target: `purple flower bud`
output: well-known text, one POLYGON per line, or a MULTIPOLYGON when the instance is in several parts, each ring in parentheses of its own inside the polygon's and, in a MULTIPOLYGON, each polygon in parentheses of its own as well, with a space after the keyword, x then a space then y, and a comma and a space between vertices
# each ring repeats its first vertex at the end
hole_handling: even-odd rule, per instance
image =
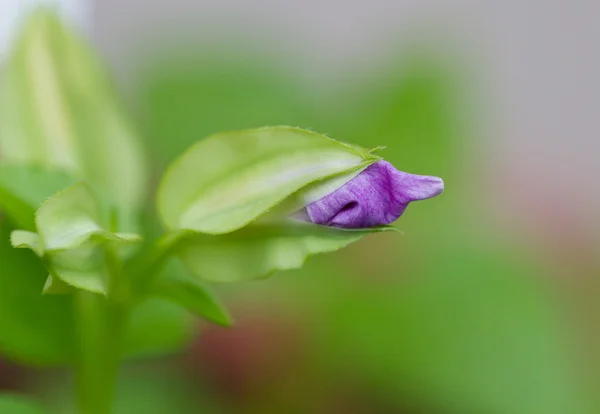
POLYGON ((321 225, 343 228, 365 228, 386 225, 395 221, 400 217, 410 202, 431 198, 443 192, 444 186, 442 179, 435 177, 415 175, 396 170, 388 161, 378 161, 367 168, 355 177, 333 192, 305 207, 303 214, 305 220, 321 225))

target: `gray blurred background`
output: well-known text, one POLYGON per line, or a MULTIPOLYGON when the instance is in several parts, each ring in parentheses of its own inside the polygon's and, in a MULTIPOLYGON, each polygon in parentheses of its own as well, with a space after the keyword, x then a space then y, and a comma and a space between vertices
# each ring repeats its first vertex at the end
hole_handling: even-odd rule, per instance
POLYGON ((399 46, 404 47, 414 39, 428 38, 451 56, 466 61, 480 117, 480 138, 493 149, 489 156, 503 158, 507 153, 514 160, 508 174, 517 186, 549 186, 560 199, 568 199, 580 209, 580 214, 598 225, 597 212, 600 205, 600 186, 591 181, 600 169, 597 162, 600 83, 596 78, 600 72, 600 3, 592 0, 561 1, 557 0, 502 1, 448 0, 372 0, 368 2, 332 0, 307 0, 300 2, 269 0, 196 1, 191 0, 1 0, 0 8, 0 49, 5 48, 20 11, 33 3, 55 4, 87 30, 126 86, 134 78, 141 59, 157 60, 176 45, 206 45, 222 39, 282 58, 306 77, 306 82, 316 82, 328 87, 342 87, 359 74, 385 62, 399 46))
MULTIPOLYGON (((306 82, 317 82, 325 87, 344 87, 363 71, 365 77, 373 66, 381 65, 400 48, 425 38, 452 57, 466 62, 478 117, 478 137, 491 149, 487 153, 491 163, 509 157, 513 162, 499 167, 516 193, 503 195, 521 199, 541 187, 554 193, 557 203, 569 202, 575 206, 578 215, 596 228, 600 228, 600 187, 593 178, 600 173, 599 152, 600 64, 600 3, 592 0, 517 0, 495 1, 456 0, 373 0, 369 1, 309 0, 298 2, 275 0, 196 1, 192 0, 98 0, 85 6, 93 11, 88 21, 93 35, 102 51, 125 81, 136 76, 137 54, 146 49, 146 59, 160 59, 160 45, 166 53, 177 44, 205 45, 221 38, 281 57, 306 77, 306 82)), ((546 204, 533 207, 544 210, 546 204)), ((507 203, 501 196, 497 203, 507 203)))

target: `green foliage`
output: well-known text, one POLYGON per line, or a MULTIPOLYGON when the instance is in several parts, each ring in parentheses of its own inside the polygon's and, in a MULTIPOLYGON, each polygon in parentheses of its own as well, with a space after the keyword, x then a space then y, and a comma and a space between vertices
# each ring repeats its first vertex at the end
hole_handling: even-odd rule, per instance
POLYGON ((111 233, 103 228, 100 208, 91 191, 86 185, 80 183, 59 192, 46 200, 39 208, 35 216, 37 234, 18 230, 10 237, 14 247, 24 247, 32 249, 38 256, 42 257, 50 275, 45 288, 46 293, 65 290, 56 283, 60 281, 77 288, 106 295, 109 281, 109 265, 103 256, 121 245, 139 241, 141 237, 131 234, 111 233))
MULTIPOLYGON (((350 231, 290 222, 287 215, 341 186, 378 158, 372 151, 344 144, 312 132, 290 127, 274 127, 215 134, 215 130, 284 123, 316 126, 320 117, 298 104, 302 97, 282 93, 282 84, 254 72, 254 83, 234 74, 213 73, 190 89, 186 80, 153 92, 149 127, 161 166, 205 134, 170 167, 160 183, 157 199, 159 213, 169 232, 162 238, 148 227, 132 227, 146 198, 146 165, 139 143, 99 63, 82 40, 48 12, 40 11, 29 21, 9 60, 0 95, 0 154, 12 164, 0 165, 0 207, 11 223, 25 230, 12 231, 12 246, 29 248, 42 259, 39 264, 30 252, 10 250, 6 241, 11 228, 6 226, 0 234, 0 348, 10 357, 34 364, 81 363, 73 358, 90 342, 89 359, 102 370, 103 348, 117 347, 119 331, 111 329, 112 316, 101 312, 117 307, 124 330, 120 352, 127 356, 153 355, 181 348, 192 339, 194 320, 189 313, 222 325, 231 325, 232 318, 203 282, 230 282, 257 279, 277 271, 300 268, 310 255, 338 250, 373 232, 392 231, 392 227, 350 231), (102 306, 89 308, 93 318, 86 320, 81 308, 73 309, 73 297, 81 299, 81 289, 102 295, 84 295, 102 306), (182 106, 181 94, 194 98, 182 106), (136 228, 145 238, 125 232, 136 228), (182 262, 193 275, 181 269, 182 262)), ((432 268, 422 271, 428 281, 391 289, 333 289, 326 294, 340 299, 322 319, 331 322, 332 355, 348 357, 362 374, 396 399, 400 379, 422 386, 424 398, 453 401, 461 409, 526 414, 576 411, 569 384, 561 382, 560 354, 542 301, 517 279, 504 280, 500 261, 480 262, 465 256, 439 258, 435 251, 425 260, 432 268), (513 382, 509 373, 531 363, 530 372, 513 382), (487 367, 491 373, 483 382, 478 367, 487 367), (548 404, 535 405, 538 396, 548 397, 548 404), (522 389, 532 390, 532 397, 519 394, 522 389), (508 341, 516 331, 523 340, 508 341)), ((452 86, 435 63, 417 61, 396 77, 382 79, 382 87, 337 122, 333 113, 326 129, 347 131, 346 137, 369 146, 402 140, 402 145, 391 145, 391 158, 403 169, 445 175, 457 135, 449 105, 452 86)), ((318 282, 320 292, 332 275, 318 282)), ((142 410, 152 405, 140 396, 142 410)), ((375 267, 378 259, 362 258, 375 267)), ((404 262, 397 267, 411 273, 404 262)), ((429 228, 438 231, 436 224, 428 221, 429 228)))
MULTIPOLYGON (((3 253, 6 270, 0 280, 10 298, 3 302, 7 316, 0 317, 1 347, 22 360, 34 363, 73 362, 76 348, 83 352, 85 365, 97 369, 104 379, 103 364, 90 363, 96 351, 99 358, 114 357, 115 352, 103 355, 98 336, 110 331, 105 325, 114 322, 113 312, 127 319, 123 343, 125 354, 159 352, 181 346, 190 337, 190 321, 184 310, 222 325, 231 325, 231 317, 201 281, 238 281, 264 277, 275 271, 298 268, 312 254, 337 250, 369 233, 388 228, 350 231, 321 228, 313 225, 294 225, 287 215, 340 186, 379 158, 371 151, 345 144, 309 131, 288 127, 276 127, 217 134, 195 144, 174 163, 162 180, 157 198, 158 210, 171 233, 143 242, 137 234, 123 233, 139 220, 139 210, 145 194, 145 163, 138 142, 97 59, 78 35, 62 24, 52 12, 39 9, 30 17, 8 60, 0 100, 0 152, 8 164, 0 165, 0 206, 12 224, 22 227, 11 234, 12 246, 32 250, 48 272, 27 260, 32 270, 15 266, 28 252, 3 253), (10 316, 20 304, 32 302, 30 314, 10 316), (63 328, 77 324, 79 334, 89 334, 76 343, 72 330, 63 333, 63 328), (196 277, 190 276, 175 265, 174 256, 180 257, 196 277), (34 342, 18 331, 44 334, 34 342), (102 300, 79 291, 107 296, 102 300), (97 322, 84 321, 87 315, 97 322)), ((152 234, 146 227, 140 232, 152 234)))
MULTIPOLYGON (((140 238, 126 233, 112 233, 113 229, 130 229, 131 211, 138 208, 145 192, 144 160, 134 134, 117 102, 108 79, 84 43, 51 12, 39 9, 27 22, 6 63, 0 94, 0 150, 4 163, 0 165, 0 208, 11 224, 2 222, 0 253, 0 350, 14 359, 33 364, 53 365, 73 362, 78 347, 74 333, 75 320, 72 295, 42 295, 42 293, 74 293, 74 287, 106 294, 109 264, 106 255, 112 256, 116 247, 118 259, 130 257, 135 251, 121 249, 140 238), (27 252, 11 250, 7 242, 13 224, 26 230, 13 231, 12 240, 14 247, 30 247, 42 260, 46 270, 27 252), (83 178, 101 195, 97 200, 86 185, 80 184, 60 192, 83 178)), ((165 352, 181 346, 190 339, 191 325, 184 311, 168 304, 144 300, 134 310, 128 327, 126 353, 132 355, 165 352)))

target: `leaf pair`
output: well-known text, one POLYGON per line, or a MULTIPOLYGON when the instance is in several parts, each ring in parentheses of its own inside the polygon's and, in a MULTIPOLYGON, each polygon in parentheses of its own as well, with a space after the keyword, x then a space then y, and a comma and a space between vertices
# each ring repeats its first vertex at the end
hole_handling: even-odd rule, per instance
POLYGON ((37 233, 21 230, 12 231, 11 238, 12 245, 17 248, 29 248, 42 258, 50 273, 44 291, 48 293, 58 293, 68 290, 67 285, 106 295, 109 288, 109 275, 108 264, 105 256, 113 250, 141 240, 138 235, 125 233, 112 233, 104 228, 99 205, 88 186, 82 183, 78 183, 53 195, 42 204, 35 214, 35 222, 37 233))

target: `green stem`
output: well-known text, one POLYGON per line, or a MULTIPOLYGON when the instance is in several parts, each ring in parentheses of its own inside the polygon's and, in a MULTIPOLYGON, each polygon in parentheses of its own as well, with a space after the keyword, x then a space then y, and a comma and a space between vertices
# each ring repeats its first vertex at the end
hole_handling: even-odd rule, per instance
POLYGON ((78 403, 80 414, 110 414, 112 410, 116 381, 119 369, 121 353, 121 345, 127 311, 122 306, 99 295, 84 291, 78 291, 75 295, 78 323, 79 345, 79 357, 77 367, 77 385, 78 403))
POLYGON ((113 404, 116 382, 120 364, 122 343, 133 295, 143 293, 153 282, 164 262, 171 252, 182 239, 189 236, 185 231, 160 238, 153 247, 153 259, 149 262, 143 261, 136 266, 124 268, 123 264, 116 252, 108 246, 105 247, 105 261, 108 272, 108 292, 107 297, 84 291, 75 292, 75 298, 79 343, 79 358, 77 362, 77 391, 80 414, 110 414, 113 404), (138 291, 133 292, 132 288, 138 285, 143 288, 137 287, 138 291))
POLYGON ((113 250, 106 249, 106 259, 109 276, 107 297, 85 291, 79 291, 75 294, 75 298, 79 343, 79 357, 77 365, 77 391, 80 414, 111 414, 116 384, 122 353, 122 343, 129 311, 127 303, 117 300, 125 286, 120 261, 113 250))
POLYGON ((146 294, 148 289, 155 283, 156 279, 159 275, 161 270, 166 262, 180 243, 192 236, 192 233, 185 231, 180 231, 168 234, 156 240, 147 252, 141 257, 144 259, 137 263, 135 267, 128 269, 128 273, 132 275, 135 287, 138 289, 138 293, 142 295, 146 294))

